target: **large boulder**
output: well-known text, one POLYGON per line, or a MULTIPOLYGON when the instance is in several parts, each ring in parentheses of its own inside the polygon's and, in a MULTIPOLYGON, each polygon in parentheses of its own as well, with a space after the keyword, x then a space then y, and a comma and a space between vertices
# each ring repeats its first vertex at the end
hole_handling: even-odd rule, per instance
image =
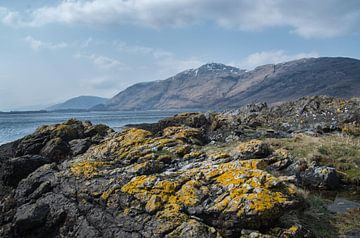
POLYGON ((114 131, 106 125, 97 125, 93 126, 89 121, 83 122, 73 119, 71 119, 61 124, 49 125, 39 127, 34 133, 16 141, 5 145, 0 146, 0 156, 13 157, 18 157, 26 155, 39 155, 46 157, 55 162, 64 160, 73 154, 77 154, 85 152, 90 145, 100 143, 102 139, 106 137, 110 133, 114 131), (84 143, 76 146, 76 140, 81 140, 85 138, 88 143, 84 143))
POLYGON ((300 173, 301 183, 305 186, 309 187, 313 187, 323 189, 336 189, 340 187, 341 186, 341 182, 337 174, 335 169, 330 167, 324 166, 316 166, 306 169, 304 172, 300 173))
POLYGON ((26 177, 35 170, 39 167, 50 162, 50 160, 44 157, 37 155, 26 155, 24 156, 7 159, 0 163, 1 178, 0 178, 4 185, 14 187, 18 185, 19 181, 26 177))

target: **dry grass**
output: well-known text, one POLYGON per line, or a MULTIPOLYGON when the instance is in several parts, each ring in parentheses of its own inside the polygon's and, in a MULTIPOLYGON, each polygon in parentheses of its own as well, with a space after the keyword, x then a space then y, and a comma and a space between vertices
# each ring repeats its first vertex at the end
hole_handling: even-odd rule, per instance
POLYGON ((343 176, 344 181, 356 184, 360 184, 360 138, 340 134, 317 137, 301 134, 299 134, 291 138, 282 138, 278 139, 274 138, 264 140, 275 148, 283 148, 289 150, 290 154, 296 159, 305 159, 308 163, 315 161, 321 165, 325 165, 335 167, 339 173, 343 176))

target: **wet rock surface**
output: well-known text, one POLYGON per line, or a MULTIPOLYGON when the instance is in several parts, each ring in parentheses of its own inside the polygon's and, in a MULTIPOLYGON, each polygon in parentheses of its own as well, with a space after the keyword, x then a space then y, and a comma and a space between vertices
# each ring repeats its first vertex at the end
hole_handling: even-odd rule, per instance
MULTIPOLYGON (((41 127, 35 133, 17 141, 0 147, 1 190, 0 197, 0 237, 217 237, 313 237, 312 231, 295 220, 284 221, 283 217, 298 213, 308 207, 298 189, 302 188, 327 190, 340 188, 343 182, 335 168, 303 160, 292 155, 286 147, 278 149, 265 142, 263 138, 290 138, 295 131, 311 131, 319 136, 336 131, 346 134, 356 134, 358 105, 355 101, 348 101, 323 97, 313 97, 271 108, 265 104, 253 105, 236 112, 218 113, 183 113, 154 124, 135 125, 120 132, 114 132, 106 126, 71 120, 62 124, 41 127), (319 131, 318 121, 311 114, 311 119, 306 120, 309 113, 321 113, 334 110, 336 123, 330 119, 336 129, 325 130, 323 125, 319 131), (303 124, 295 120, 304 120, 303 124)), ((328 122, 322 117, 322 122, 328 122)))

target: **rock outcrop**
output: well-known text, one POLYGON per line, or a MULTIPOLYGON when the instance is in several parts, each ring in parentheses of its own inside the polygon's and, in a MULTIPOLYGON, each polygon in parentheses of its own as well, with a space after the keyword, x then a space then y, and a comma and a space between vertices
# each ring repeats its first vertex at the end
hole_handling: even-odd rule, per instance
POLYGON ((266 104, 259 104, 224 113, 183 113, 154 124, 134 125, 116 133, 106 126, 71 120, 62 124, 40 127, 35 133, 17 141, 0 147, 0 237, 215 237, 311 237, 312 231, 295 218, 284 221, 283 217, 293 216, 307 208, 305 200, 298 191, 302 186, 308 189, 337 189, 344 183, 335 168, 307 161, 292 154, 289 148, 275 148, 265 141, 266 138, 292 138, 294 134, 304 132, 318 137, 328 133, 341 133, 356 136, 358 125, 359 101, 322 97, 311 97, 269 108, 266 104))

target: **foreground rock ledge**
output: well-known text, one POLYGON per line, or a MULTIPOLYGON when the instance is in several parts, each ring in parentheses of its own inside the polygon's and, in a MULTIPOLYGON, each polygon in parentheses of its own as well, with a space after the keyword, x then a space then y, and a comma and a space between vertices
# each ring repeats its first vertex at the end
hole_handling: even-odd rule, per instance
MULTIPOLYGON (((41 162, 36 169, 16 184, 10 184, 14 189, 2 195, 1 236, 6 237, 128 237, 235 237, 240 235, 243 229, 255 229, 271 227, 281 215, 294 208, 297 200, 292 189, 282 181, 257 167, 265 162, 261 159, 241 160, 227 154, 202 151, 200 146, 206 142, 201 130, 183 126, 165 128, 159 136, 154 136, 151 132, 140 129, 128 129, 120 133, 110 133, 98 144, 94 144, 85 153, 75 157, 69 156, 57 161, 44 161, 43 157, 30 157, 41 162)), ((55 134, 61 138, 61 132, 55 134)), ((257 158, 256 149, 252 149, 257 158)))

